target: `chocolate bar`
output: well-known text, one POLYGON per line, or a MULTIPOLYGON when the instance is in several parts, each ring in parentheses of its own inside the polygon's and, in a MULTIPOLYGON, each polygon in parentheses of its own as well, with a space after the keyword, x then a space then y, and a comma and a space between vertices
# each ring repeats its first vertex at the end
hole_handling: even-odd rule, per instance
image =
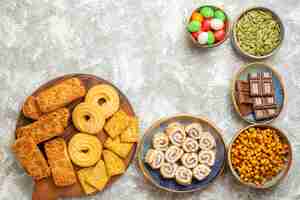
POLYGON ((261 77, 263 79, 272 79, 272 72, 262 72, 261 77))
POLYGON ((241 91, 245 92, 249 92, 250 90, 249 82, 247 81, 241 80, 237 80, 236 85, 236 90, 240 92, 241 91))
POLYGON ((249 80, 250 86, 250 96, 254 97, 259 96, 261 96, 262 93, 261 84, 260 80, 249 80))
POLYGON ((272 96, 274 95, 274 91, 272 79, 263 79, 262 82, 262 96, 272 96))
POLYGON ((250 112, 251 114, 253 110, 252 109, 252 105, 250 104, 240 104, 238 105, 241 116, 246 116, 250 114, 250 112))
POLYGON ((262 120, 272 118, 276 116, 277 114, 277 109, 273 108, 269 108, 271 109, 259 110, 254 110, 255 118, 257 120, 262 120))
POLYGON ((239 93, 238 91, 238 100, 239 104, 252 104, 252 99, 250 97, 250 93, 248 92, 244 92, 240 91, 239 93))
POLYGON ((274 97, 254 97, 253 100, 253 108, 256 109, 261 109, 276 108, 276 104, 275 99, 274 97))

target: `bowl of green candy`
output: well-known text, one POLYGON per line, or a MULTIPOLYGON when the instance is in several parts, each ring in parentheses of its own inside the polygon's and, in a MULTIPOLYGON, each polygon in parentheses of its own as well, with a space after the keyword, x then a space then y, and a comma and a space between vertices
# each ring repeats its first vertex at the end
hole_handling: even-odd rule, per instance
POLYGON ((241 14, 238 17, 234 24, 233 24, 231 41, 233 45, 237 52, 246 57, 258 60, 264 59, 269 57, 275 54, 280 48, 284 38, 284 27, 282 22, 278 15, 270 9, 262 7, 254 7, 246 10, 241 14))

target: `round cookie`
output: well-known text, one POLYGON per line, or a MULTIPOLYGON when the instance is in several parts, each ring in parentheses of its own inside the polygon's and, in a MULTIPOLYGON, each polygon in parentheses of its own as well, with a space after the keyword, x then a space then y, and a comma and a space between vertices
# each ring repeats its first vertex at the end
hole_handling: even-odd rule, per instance
POLYGON ((91 88, 88 92, 85 98, 85 102, 90 104, 97 105, 105 117, 106 118, 108 118, 114 114, 119 109, 120 105, 120 100, 118 92, 111 86, 106 84, 100 84, 102 85, 97 85, 91 88))
POLYGON ((87 103, 81 103, 77 105, 73 111, 72 116, 73 123, 76 128, 82 132, 93 134, 97 134, 98 133, 102 130, 105 123, 105 118, 100 109, 99 110, 99 106, 87 103))
POLYGON ((102 145, 98 138, 95 136, 90 135, 82 133, 78 133, 72 137, 68 145, 68 149, 70 157, 73 163, 81 167, 88 167, 93 165, 97 163, 99 160, 102 153, 102 145))

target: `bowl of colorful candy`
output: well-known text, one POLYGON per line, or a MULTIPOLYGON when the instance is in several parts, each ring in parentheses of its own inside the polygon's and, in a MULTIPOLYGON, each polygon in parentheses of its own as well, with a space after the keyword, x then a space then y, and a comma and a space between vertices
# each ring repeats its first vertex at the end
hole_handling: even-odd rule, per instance
POLYGON ((283 131, 273 126, 264 124, 254 124, 240 130, 234 137, 229 146, 227 156, 229 167, 233 175, 240 183, 256 189, 263 189, 270 188, 278 184, 287 175, 292 163, 292 148, 287 136, 283 131))
POLYGON ((205 5, 198 8, 194 10, 188 21, 187 30, 192 40, 196 45, 200 47, 207 48, 215 47, 221 44, 228 38, 229 32, 229 19, 226 13, 221 9, 217 7, 209 5, 205 5))

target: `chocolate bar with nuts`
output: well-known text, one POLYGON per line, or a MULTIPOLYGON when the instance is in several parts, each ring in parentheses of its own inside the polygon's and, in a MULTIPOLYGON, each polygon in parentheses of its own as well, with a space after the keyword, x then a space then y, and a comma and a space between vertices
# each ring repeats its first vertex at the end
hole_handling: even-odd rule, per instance
POLYGON ((269 119, 275 117, 278 113, 276 108, 269 108, 271 109, 258 110, 254 110, 255 118, 256 120, 260 120, 269 119))
POLYGON ((236 89, 237 91, 248 92, 250 91, 249 82, 247 81, 241 80, 237 80, 236 85, 236 89))
POLYGON ((252 100, 250 96, 250 93, 248 92, 244 92, 240 91, 239 93, 238 91, 238 100, 239 104, 252 104, 252 100))
POLYGON ((253 100, 253 108, 256 109, 261 109, 276 108, 277 106, 275 100, 275 98, 273 97, 254 97, 253 100))
POLYGON ((262 96, 262 92, 261 81, 259 80, 249 80, 250 86, 250 96, 253 97, 262 96))
POLYGON ((262 96, 274 96, 274 89, 272 79, 262 79, 261 85, 262 91, 262 96))

